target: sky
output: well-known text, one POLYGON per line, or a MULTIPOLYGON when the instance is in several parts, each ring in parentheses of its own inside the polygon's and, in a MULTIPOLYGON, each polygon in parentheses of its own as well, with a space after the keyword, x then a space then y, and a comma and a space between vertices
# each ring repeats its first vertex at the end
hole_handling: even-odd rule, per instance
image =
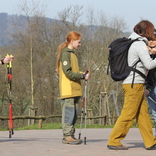
MULTIPOLYGON (((83 11, 87 11, 89 7, 95 9, 93 10, 97 12, 102 10, 108 17, 112 17, 115 16, 122 19, 126 22, 128 31, 133 31, 133 27, 142 19, 148 20, 152 22, 155 26, 156 28, 156 0, 150 0, 149 2, 142 0, 92 0, 0 0, 0 13, 5 12, 9 14, 10 15, 15 14, 19 14, 18 7, 19 9, 19 5, 23 4, 23 1, 27 1, 31 6, 32 2, 32 1, 40 7, 45 8, 45 16, 50 18, 57 19, 57 14, 70 6, 75 5, 83 6, 83 11)), ((82 22, 85 23, 85 22, 86 21, 82 22)))

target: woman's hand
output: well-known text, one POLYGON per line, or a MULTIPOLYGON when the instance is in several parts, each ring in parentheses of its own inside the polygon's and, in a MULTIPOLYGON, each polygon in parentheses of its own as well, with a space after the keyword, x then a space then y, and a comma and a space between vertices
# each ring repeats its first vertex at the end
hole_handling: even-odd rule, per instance
POLYGON ((88 69, 82 74, 84 75, 84 79, 87 80, 89 79, 90 73, 88 69))
POLYGON ((149 47, 148 47, 150 55, 151 54, 156 54, 156 47, 153 48, 149 47))
POLYGON ((147 88, 145 91, 145 95, 147 98, 150 92, 147 88))

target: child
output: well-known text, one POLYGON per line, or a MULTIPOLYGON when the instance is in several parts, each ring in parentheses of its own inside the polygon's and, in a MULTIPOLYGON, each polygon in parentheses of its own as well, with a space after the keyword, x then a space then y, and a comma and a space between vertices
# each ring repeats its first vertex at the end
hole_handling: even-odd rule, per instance
POLYGON ((78 102, 80 98, 82 95, 82 89, 80 80, 83 79, 88 80, 89 76, 89 72, 85 73, 80 72, 79 69, 77 57, 74 50, 79 48, 81 44, 81 36, 78 32, 72 31, 71 30, 66 37, 66 41, 63 43, 59 45, 57 53, 57 66, 56 70, 59 75, 59 83, 60 95, 62 110, 62 124, 63 138, 62 143, 67 144, 80 144, 82 141, 80 139, 76 139, 74 135, 75 131, 74 125, 75 125, 77 119, 78 113, 78 102))
MULTIPOLYGON (((156 135, 156 68, 155 68, 151 70, 149 70, 146 81, 146 90, 145 94, 147 97, 149 107, 154 118, 155 128, 155 137, 156 135)), ((149 51, 152 58, 154 59, 156 56, 156 41, 149 41, 148 44, 149 51)))

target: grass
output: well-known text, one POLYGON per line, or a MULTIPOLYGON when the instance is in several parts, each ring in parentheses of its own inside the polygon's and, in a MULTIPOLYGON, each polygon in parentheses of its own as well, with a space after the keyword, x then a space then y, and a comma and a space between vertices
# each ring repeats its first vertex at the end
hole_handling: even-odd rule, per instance
MULTIPOLYGON (((15 130, 37 130, 41 129, 39 130, 44 129, 42 130, 47 129, 61 129, 62 127, 61 128, 61 123, 49 123, 45 124, 42 124, 42 128, 40 128, 39 129, 38 124, 34 124, 34 125, 27 126, 20 128, 15 128, 15 130)), ((86 128, 112 128, 115 126, 113 125, 108 125, 104 126, 104 125, 95 124, 89 125, 87 123, 86 128)), ((138 128, 136 121, 134 121, 131 127, 132 128, 138 128)), ((76 124, 75 127, 76 128, 80 128, 80 124, 76 124)), ((154 127, 154 124, 152 120, 151 122, 153 127, 154 127)), ((82 124, 82 128, 84 128, 84 124, 82 124)))
MULTIPOLYGON (((61 129, 62 127, 61 128, 61 123, 50 123, 46 124, 42 124, 42 128, 40 128, 39 129, 38 124, 34 124, 34 125, 27 126, 20 128, 15 128, 15 130, 33 130, 44 129, 42 130, 47 129, 61 129)), ((88 125, 85 127, 90 128, 112 128, 113 126, 114 125, 110 126, 111 125, 107 126, 94 124, 95 125, 88 125)), ((80 126, 81 125, 77 124, 76 123, 75 128, 80 128, 80 126)), ((82 125, 82 128, 84 128, 84 125, 82 125)))
POLYGON ((31 125, 20 128, 14 129, 17 130, 31 130, 44 129, 61 129, 61 123, 50 123, 46 124, 42 124, 42 128, 40 128, 39 129, 38 124, 31 125))
MULTIPOLYGON (((31 125, 19 128, 14 127, 14 130, 38 130, 53 129, 61 129, 62 127, 61 128, 61 123, 49 123, 45 124, 42 124, 42 128, 40 128, 39 129, 38 124, 31 125)), ((97 124, 93 124, 91 125, 86 125, 86 128, 112 128, 115 126, 113 125, 105 125, 107 126, 97 124)), ((132 126, 130 127, 132 128, 136 128, 138 127, 135 121, 134 121, 132 126)), ((3 129, 1 128, 0 127, 0 131, 6 131, 9 129, 7 128, 3 129)), ((78 128, 80 128, 80 124, 76 124, 75 127, 76 128, 80 129, 78 128)), ((85 128, 84 125, 85 124, 82 124, 82 128, 85 128)), ((154 124, 153 121, 151 121, 153 126, 154 128, 154 124)))

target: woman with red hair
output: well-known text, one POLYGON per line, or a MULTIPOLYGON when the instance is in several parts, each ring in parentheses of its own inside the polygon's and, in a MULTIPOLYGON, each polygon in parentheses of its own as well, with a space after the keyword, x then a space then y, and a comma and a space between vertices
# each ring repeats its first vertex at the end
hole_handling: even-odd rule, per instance
POLYGON ((89 76, 89 71, 88 73, 84 72, 84 73, 79 71, 79 69, 77 57, 74 50, 78 49, 81 44, 81 36, 78 32, 72 31, 71 30, 66 37, 66 41, 64 43, 60 44, 58 48, 57 59, 57 67, 56 69, 59 75, 59 82, 60 96, 62 108, 62 120, 63 138, 62 143, 67 144, 80 144, 82 141, 80 139, 76 139, 74 135, 75 131, 74 125, 75 125, 77 119, 78 113, 78 102, 80 98, 82 95, 82 89, 80 80, 83 79, 88 80, 89 76))

